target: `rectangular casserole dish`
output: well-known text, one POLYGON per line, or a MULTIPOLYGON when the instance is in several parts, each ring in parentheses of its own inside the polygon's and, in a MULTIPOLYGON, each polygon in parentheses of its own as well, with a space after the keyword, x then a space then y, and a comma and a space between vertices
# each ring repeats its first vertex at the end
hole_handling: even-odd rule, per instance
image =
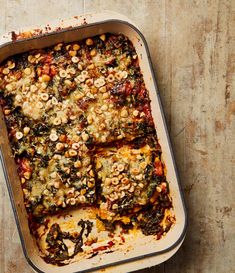
POLYGON ((1 159, 15 217, 21 240, 24 253, 28 261, 37 272, 75 272, 96 271, 102 268, 106 267, 114 271, 127 272, 136 269, 160 263, 167 259, 175 253, 182 242, 185 235, 186 227, 186 214, 184 202, 178 178, 163 114, 150 59, 149 53, 145 39, 138 29, 125 18, 119 15, 110 15, 110 13, 83 16, 74 18, 68 21, 58 22, 43 29, 41 28, 34 30, 22 32, 18 34, 14 32, 4 36, 0 40, 0 62, 13 55, 33 49, 38 49, 53 45, 62 41, 67 42, 75 41, 107 32, 114 33, 121 33, 128 37, 132 42, 137 52, 146 87, 150 96, 152 113, 156 127, 158 137, 163 153, 162 155, 167 168, 167 179, 170 184, 170 192, 173 202, 174 211, 176 222, 169 232, 159 241, 153 239, 152 237, 138 238, 129 245, 124 244, 118 251, 100 256, 98 255, 89 260, 79 261, 74 262, 62 267, 58 267, 47 263, 41 258, 38 250, 35 246, 35 242, 29 230, 26 211, 24 206, 23 197, 15 163, 10 148, 3 115, 0 111, 0 143, 1 159))

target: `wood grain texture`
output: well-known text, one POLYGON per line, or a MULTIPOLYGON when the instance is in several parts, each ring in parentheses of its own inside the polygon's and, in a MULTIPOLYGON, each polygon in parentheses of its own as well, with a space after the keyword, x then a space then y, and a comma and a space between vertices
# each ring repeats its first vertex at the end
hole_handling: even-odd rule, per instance
MULTIPOLYGON (((102 11, 108 9, 125 14, 140 27, 148 42, 157 79, 164 110, 187 203, 189 218, 189 225, 186 239, 183 245, 176 255, 164 264, 156 267, 139 271, 139 273, 224 273, 235 272, 235 238, 234 191, 235 141, 234 133, 235 123, 234 117, 235 111, 235 0, 181 0, 171 1, 137 0, 133 1, 119 0, 86 0, 86 12, 102 11)), ((64 18, 82 13, 83 2, 76 0, 47 1, 13 0, 0 0, 0 34, 20 26, 43 24, 57 18, 64 18)), ((0 171, 0 273, 33 272, 24 260, 3 176, 0 171)))

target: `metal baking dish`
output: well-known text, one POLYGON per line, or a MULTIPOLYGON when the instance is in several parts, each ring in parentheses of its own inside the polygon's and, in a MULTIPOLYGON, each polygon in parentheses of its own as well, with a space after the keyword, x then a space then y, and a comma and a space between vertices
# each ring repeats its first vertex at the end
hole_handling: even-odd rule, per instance
POLYGON ((83 39, 107 32, 114 33, 121 33, 128 37, 132 42, 137 52, 140 61, 140 65, 144 78, 146 86, 150 93, 152 113, 156 127, 160 144, 163 152, 162 156, 167 168, 167 179, 170 184, 170 190, 173 201, 174 211, 176 222, 169 232, 160 240, 153 240, 152 236, 138 237, 127 245, 125 244, 116 251, 112 253, 102 255, 98 255, 88 260, 76 261, 62 267, 55 266, 47 263, 42 259, 29 230, 26 211, 24 206, 22 190, 8 140, 7 133, 3 116, 2 111, 0 111, 0 157, 13 209, 25 256, 30 265, 38 272, 86 272, 88 271, 97 272, 101 269, 106 268, 108 272, 129 272, 141 268, 158 264, 165 261, 175 253, 183 242, 186 230, 187 217, 183 198, 167 131, 162 108, 151 63, 150 56, 146 41, 137 27, 124 17, 115 13, 108 12, 100 14, 81 16, 76 17, 68 21, 56 22, 45 28, 38 28, 33 30, 20 32, 14 32, 0 37, 0 62, 10 56, 33 49, 41 48, 53 45, 62 41, 69 42, 83 39))

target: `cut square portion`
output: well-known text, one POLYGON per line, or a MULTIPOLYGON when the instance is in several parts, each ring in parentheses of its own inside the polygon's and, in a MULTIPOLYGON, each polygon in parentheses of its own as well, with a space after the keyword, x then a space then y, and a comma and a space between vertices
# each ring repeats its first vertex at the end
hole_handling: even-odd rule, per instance
POLYGON ((113 221, 120 219, 121 216, 130 215, 147 205, 155 202, 162 185, 165 182, 164 167, 160 157, 161 152, 160 147, 155 137, 149 137, 145 139, 140 139, 131 144, 125 144, 118 147, 107 147, 98 149, 97 153, 95 156, 95 168, 98 176, 100 195, 100 217, 103 219, 107 219, 113 221))
POLYGON ((115 141, 119 141, 123 139, 130 141, 134 139, 154 132, 155 131, 152 118, 150 112, 150 108, 149 103, 143 100, 142 104, 136 105, 130 102, 128 104, 120 106, 117 102, 115 97, 112 93, 113 89, 120 87, 112 86, 114 87, 105 93, 109 96, 109 99, 103 99, 102 94, 98 93, 96 95, 96 99, 94 99, 84 111, 83 115, 85 122, 84 130, 89 136, 89 142, 98 145, 104 143, 110 143, 115 141))
POLYGON ((21 180, 27 211, 37 217, 53 213, 62 208, 93 203, 96 199, 95 192, 95 183, 94 174, 90 152, 83 140, 84 135, 74 133, 74 131, 68 127, 61 126, 58 128, 42 123, 33 121, 23 115, 19 110, 16 109, 5 117, 8 129, 9 136, 12 148, 18 168, 18 172, 21 180))
MULTIPOLYGON (((85 144, 79 142, 70 144, 60 142, 56 144, 55 151, 53 147, 49 147, 46 154, 41 153, 37 154, 40 150, 36 150, 36 154, 32 157, 29 155, 22 154, 16 159, 19 166, 18 171, 21 179, 26 206, 27 210, 35 216, 41 216, 50 213, 54 213, 60 208, 64 208, 74 206, 87 204, 90 205, 95 201, 95 183, 94 174, 91 163, 91 158, 85 144), (51 152, 51 156, 47 155, 51 152)), ((44 139, 40 138, 41 145, 45 144, 49 140, 46 138, 44 139)))

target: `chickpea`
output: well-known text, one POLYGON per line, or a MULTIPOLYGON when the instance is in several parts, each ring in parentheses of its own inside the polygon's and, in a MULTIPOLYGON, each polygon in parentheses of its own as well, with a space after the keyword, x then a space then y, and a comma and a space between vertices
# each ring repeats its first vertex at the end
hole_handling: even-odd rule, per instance
POLYGON ((43 76, 42 74, 42 81, 45 82, 49 82, 51 79, 52 78, 48 75, 44 74, 43 76))
POLYGON ((78 51, 80 49, 80 45, 78 44, 74 44, 73 46, 73 50, 76 51, 78 51))
POLYGON ((95 55, 96 57, 97 52, 95 48, 90 51, 90 56, 94 57, 95 55))
POLYGON ((86 41, 86 45, 89 46, 93 45, 94 42, 93 41, 91 38, 87 38, 86 41))

